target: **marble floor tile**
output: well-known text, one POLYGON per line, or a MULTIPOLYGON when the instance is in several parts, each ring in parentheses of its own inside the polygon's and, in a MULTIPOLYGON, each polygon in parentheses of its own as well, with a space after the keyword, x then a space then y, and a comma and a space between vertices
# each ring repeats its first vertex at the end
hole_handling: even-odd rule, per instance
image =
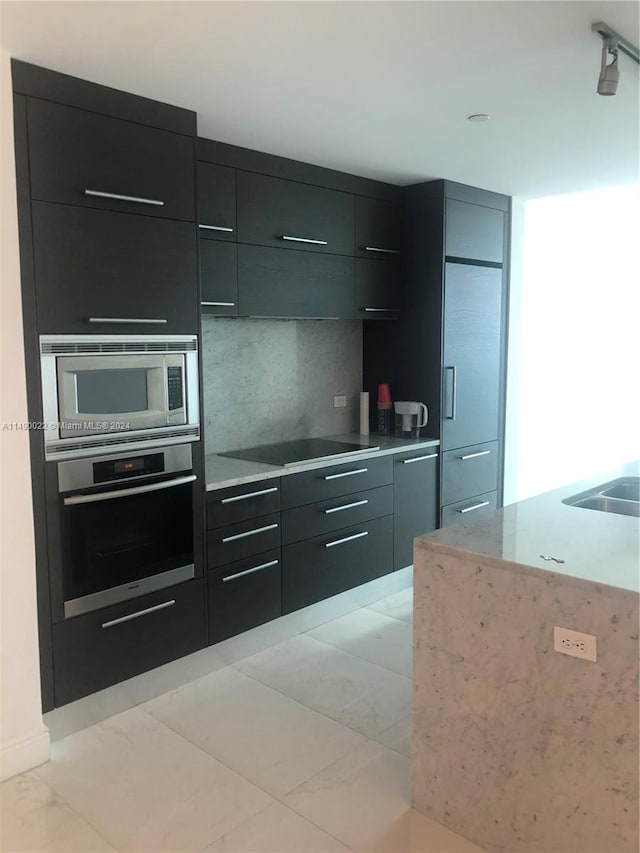
POLYGON ((226 668, 142 705, 143 709, 226 765, 275 796, 288 792, 335 761, 366 741, 361 735, 263 684, 231 668, 226 668))
POLYGON ((387 729, 380 733, 375 738, 376 741, 411 758, 412 738, 412 716, 408 715, 387 729))
POLYGON ((411 701, 411 680, 403 676, 304 635, 294 638, 234 664, 235 669, 334 719, 367 736, 373 737, 410 713, 411 701))
POLYGON ((348 849, 340 842, 281 804, 277 803, 269 807, 227 834, 206 849, 205 853, 262 853, 349 853, 348 849))
POLYGON ((59 796, 31 771, 0 784, 0 849, 5 853, 98 853, 102 851, 113 851, 112 847, 59 796))
POLYGON ((53 744, 51 761, 33 772, 46 782, 118 850, 153 851, 183 851, 200 850, 273 802, 265 793, 140 709, 132 709, 53 744))
POLYGON ((368 605, 368 608, 375 611, 411 624, 413 620, 413 587, 411 586, 394 594, 390 595, 375 603, 368 605))
POLYGON ((308 632, 308 636, 338 648, 407 677, 412 676, 412 627, 405 622, 374 611, 367 608, 363 608, 354 613, 338 618, 308 632))

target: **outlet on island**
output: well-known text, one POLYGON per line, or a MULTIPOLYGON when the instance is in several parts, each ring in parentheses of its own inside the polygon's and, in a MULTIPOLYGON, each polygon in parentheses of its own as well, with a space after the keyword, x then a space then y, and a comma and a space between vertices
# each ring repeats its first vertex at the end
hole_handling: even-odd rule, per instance
POLYGON ((568 629, 554 626, 554 651, 593 662, 596 662, 596 642, 597 638, 593 635, 585 634, 568 629))
POLYGON ((335 395, 333 399, 334 399, 334 408, 339 408, 346 407, 347 403, 347 399, 346 395, 335 395))

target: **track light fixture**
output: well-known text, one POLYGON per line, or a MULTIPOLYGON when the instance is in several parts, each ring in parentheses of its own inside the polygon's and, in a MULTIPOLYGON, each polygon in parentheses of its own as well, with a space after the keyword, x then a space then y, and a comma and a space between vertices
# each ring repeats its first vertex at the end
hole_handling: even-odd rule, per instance
POLYGON ((599 22, 592 25, 592 31, 597 32, 603 40, 600 75, 598 80, 597 91, 598 95, 615 95, 617 90, 619 78, 619 71, 618 64, 619 52, 623 52, 640 65, 640 50, 625 39, 603 22, 599 22))

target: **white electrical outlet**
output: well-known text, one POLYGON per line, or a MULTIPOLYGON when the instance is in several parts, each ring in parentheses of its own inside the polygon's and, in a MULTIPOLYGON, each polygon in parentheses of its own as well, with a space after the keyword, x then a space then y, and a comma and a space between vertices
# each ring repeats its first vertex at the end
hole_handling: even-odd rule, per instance
POLYGON ((334 408, 346 407, 347 401, 346 395, 334 395, 334 408))
POLYGON ((558 652, 596 663, 596 645, 597 641, 596 636, 578 632, 568 629, 554 626, 554 651, 558 652))

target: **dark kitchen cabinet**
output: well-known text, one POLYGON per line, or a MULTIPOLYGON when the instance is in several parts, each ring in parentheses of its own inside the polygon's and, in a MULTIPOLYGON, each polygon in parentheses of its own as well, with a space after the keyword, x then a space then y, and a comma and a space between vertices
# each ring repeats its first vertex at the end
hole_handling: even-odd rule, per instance
POLYGON ((505 227, 506 212, 484 205, 455 199, 447 198, 445 208, 445 256, 498 263, 502 264, 504 257, 505 227))
POLYGON ((252 518, 222 527, 207 530, 207 562, 210 569, 256 555, 263 551, 272 550, 281 546, 280 513, 274 513, 269 515, 252 518))
POLYGON ((439 520, 437 486, 438 466, 438 450, 422 449, 394 456, 394 561, 394 570, 413 564, 413 541, 415 537, 436 530, 439 520))
POLYGON ((238 240, 244 243, 310 252, 354 256, 354 197, 348 193, 269 176, 237 171, 237 206, 238 240))
POLYGON ((401 252, 402 225, 400 204, 385 200, 358 196, 355 201, 356 221, 356 255, 361 257, 397 259, 401 252))
POLYGON ((262 480, 226 488, 208 491, 206 500, 207 514, 207 527, 211 529, 279 511, 281 502, 280 491, 280 479, 262 480))
POLYGON ((495 489, 498 475, 500 446, 498 442, 494 441, 489 443, 469 446, 462 449, 452 450, 443 453, 442 458, 441 496, 443 505, 451 504, 470 496, 474 496, 495 489))
POLYGON ((33 199, 194 222, 195 215, 194 170, 194 137, 45 100, 29 97, 27 107, 31 195, 33 199))
POLYGON ((131 215, 67 205, 32 202, 32 212, 38 333, 197 333, 197 294, 196 238, 194 224, 145 216, 131 215))
POLYGON ((493 511, 498 507, 497 497, 497 493, 494 489, 493 491, 473 496, 442 507, 441 510, 441 526, 443 527, 458 523, 462 521, 469 521, 483 514, 493 511))
POLYGON ((320 468, 287 476, 281 480, 282 498, 282 508, 287 509, 321 501, 329 501, 362 491, 376 488, 393 483, 392 459, 388 456, 374 458, 359 459, 349 462, 320 468))
POLYGON ((207 239, 200 242, 201 288, 201 305, 203 313, 218 315, 238 315, 238 268, 237 247, 235 243, 207 239))
POLYGON ((353 258, 245 245, 238 245, 238 274, 240 314, 244 316, 311 318, 353 318, 353 258))
POLYGON ((197 201, 199 234, 201 238, 228 241, 236 241, 237 237, 236 212, 236 170, 232 168, 198 161, 197 168, 197 201))
POLYGON ((355 258, 355 294, 354 299, 355 317, 368 320, 382 320, 397 319, 401 310, 401 278, 399 265, 393 261, 359 258, 355 258))

